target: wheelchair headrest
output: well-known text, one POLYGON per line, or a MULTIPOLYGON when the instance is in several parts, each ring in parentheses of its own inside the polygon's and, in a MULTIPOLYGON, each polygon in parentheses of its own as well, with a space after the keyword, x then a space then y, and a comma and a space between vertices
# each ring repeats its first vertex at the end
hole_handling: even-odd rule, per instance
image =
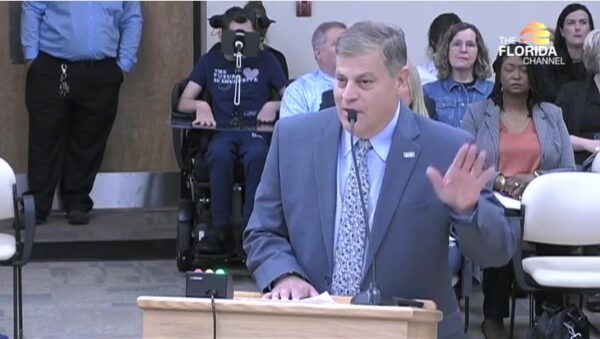
POLYGON ((251 21, 252 27, 256 30, 268 29, 271 23, 274 23, 275 21, 267 17, 265 12, 264 15, 257 15, 256 11, 252 9, 243 8, 235 6, 228 9, 224 14, 218 15, 214 15, 209 18, 209 24, 212 28, 219 29, 227 29, 231 22, 235 22, 242 23, 247 21, 251 21))

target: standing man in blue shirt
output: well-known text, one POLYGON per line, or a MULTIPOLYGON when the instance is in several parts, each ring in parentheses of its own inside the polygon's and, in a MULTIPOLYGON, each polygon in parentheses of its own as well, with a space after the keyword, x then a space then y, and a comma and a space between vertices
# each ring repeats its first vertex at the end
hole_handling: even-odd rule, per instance
POLYGON ((117 112, 119 91, 125 73, 130 71, 137 62, 137 53, 141 38, 142 16, 139 2, 65 2, 27 1, 22 4, 21 39, 28 68, 26 82, 26 105, 29 112, 29 140, 28 177, 29 191, 34 194, 36 205, 36 223, 44 223, 51 210, 52 201, 56 185, 60 181, 60 196, 70 224, 88 224, 89 218, 88 213, 94 205, 89 195, 101 164, 107 139, 109 135, 117 112))
POLYGON ((280 118, 306 113, 319 111, 323 92, 333 89, 335 81, 334 75, 335 71, 335 47, 340 36, 346 29, 346 25, 340 22, 332 21, 320 24, 316 29, 312 37, 312 43, 315 59, 318 65, 318 69, 310 73, 304 75, 297 79, 288 86, 285 91, 281 103, 280 114, 280 118))

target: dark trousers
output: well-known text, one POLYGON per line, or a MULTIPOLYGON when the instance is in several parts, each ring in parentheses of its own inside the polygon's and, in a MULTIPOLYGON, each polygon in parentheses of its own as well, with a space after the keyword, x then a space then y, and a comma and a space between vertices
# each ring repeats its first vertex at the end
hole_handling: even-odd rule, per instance
POLYGON ((215 227, 229 226, 232 212, 232 194, 234 182, 234 169, 236 161, 241 158, 244 167, 245 185, 245 191, 243 212, 244 224, 246 224, 252 212, 256 190, 261 178, 269 146, 268 140, 264 136, 249 132, 216 132, 208 145, 207 158, 209 164, 212 210, 212 220, 215 227))
MULTIPOLYGON (((487 268, 483 270, 483 277, 482 288, 484 297, 483 308, 484 317, 489 318, 502 319, 509 316, 509 302, 511 295, 511 287, 514 274, 511 260, 506 266, 487 268)), ((562 293, 553 291, 535 292, 536 315, 540 315, 542 311, 541 307, 544 302, 548 302, 561 306, 564 302, 564 296, 562 293)), ((564 246, 560 246, 536 244, 536 253, 543 256, 554 255, 570 255, 578 248, 564 246)))
POLYGON ((95 61, 70 62, 41 53, 31 65, 27 73, 25 98, 29 116, 29 137, 28 178, 29 192, 33 194, 36 202, 36 218, 43 219, 50 213, 55 189, 60 181, 59 194, 66 211, 77 210, 89 211, 94 205, 89 195, 103 158, 106 142, 112 127, 117 111, 119 91, 123 78, 122 72, 114 59, 95 61), (62 64, 67 66, 67 76, 66 81, 69 87, 69 94, 65 96, 58 95, 62 64))

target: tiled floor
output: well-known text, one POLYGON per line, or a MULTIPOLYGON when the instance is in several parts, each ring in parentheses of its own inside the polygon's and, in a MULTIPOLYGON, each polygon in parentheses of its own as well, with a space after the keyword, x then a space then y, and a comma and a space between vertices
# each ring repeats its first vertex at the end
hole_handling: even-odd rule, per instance
MULTIPOLYGON (((26 338, 142 338, 142 323, 141 312, 134 303, 139 295, 172 296, 183 296, 185 292, 184 275, 177 271, 174 259, 166 260, 122 261, 67 261, 31 262, 23 269, 24 283, 24 321, 26 338)), ((174 211, 155 211, 153 212, 105 213, 94 213, 91 225, 80 227, 67 226, 62 215, 51 217, 47 225, 38 228, 37 240, 41 242, 58 241, 121 240, 159 239, 175 237, 174 211)), ((3 266, 0 270, 0 333, 12 335, 12 270, 3 266)), ((479 329, 482 319, 482 296, 479 290, 472 298, 470 311, 471 317, 469 335, 473 338, 483 338, 479 329)), ((229 267, 234 276, 235 290, 256 290, 256 286, 242 265, 234 265, 229 267)), ((527 301, 519 300, 517 307, 517 338, 525 338, 527 319, 527 301)), ((600 325, 600 316, 590 313, 590 318, 596 325, 600 325)))

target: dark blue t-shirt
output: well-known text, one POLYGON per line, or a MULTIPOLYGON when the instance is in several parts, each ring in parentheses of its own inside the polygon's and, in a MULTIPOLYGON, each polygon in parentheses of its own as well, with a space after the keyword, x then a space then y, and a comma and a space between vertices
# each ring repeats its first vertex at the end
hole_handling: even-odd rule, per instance
MULTIPOLYGON (((279 91, 284 87, 287 81, 279 63, 271 53, 261 51, 257 57, 242 59, 240 111, 247 122, 256 122, 256 116, 265 103, 269 101, 270 92, 273 88, 279 91)), ((235 76, 235 62, 227 60, 221 51, 206 53, 196 65, 189 76, 189 80, 194 82, 208 90, 212 98, 212 106, 214 118, 218 125, 229 125, 232 117, 233 108, 235 76)))

